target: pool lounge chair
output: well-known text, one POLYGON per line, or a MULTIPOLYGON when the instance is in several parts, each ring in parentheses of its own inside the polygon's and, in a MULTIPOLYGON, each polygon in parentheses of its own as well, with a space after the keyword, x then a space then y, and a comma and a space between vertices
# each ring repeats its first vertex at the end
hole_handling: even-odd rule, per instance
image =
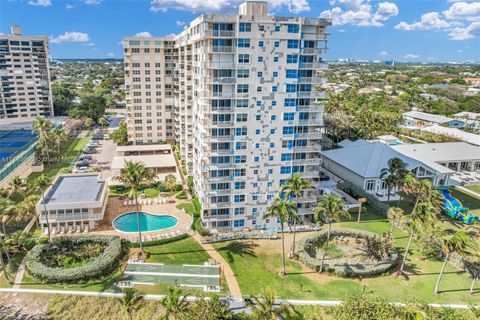
POLYGON ((87 225, 84 226, 84 231, 82 232, 86 233, 89 232, 89 226, 87 225))
POLYGON ((81 233, 81 227, 82 226, 78 225, 76 227, 76 233, 81 233))
POLYGON ((124 204, 125 207, 128 203, 128 201, 124 201, 123 205, 124 204))
POLYGON ((52 235, 56 233, 57 230, 56 227, 51 227, 51 233, 52 235))
POLYGON ((64 226, 60 226, 60 234, 64 234, 65 232, 65 227, 64 226))
POLYGON ((67 234, 71 234, 73 230, 73 226, 69 225, 67 227, 67 234))
POLYGON ((44 228, 44 235, 48 235, 48 228, 44 228))

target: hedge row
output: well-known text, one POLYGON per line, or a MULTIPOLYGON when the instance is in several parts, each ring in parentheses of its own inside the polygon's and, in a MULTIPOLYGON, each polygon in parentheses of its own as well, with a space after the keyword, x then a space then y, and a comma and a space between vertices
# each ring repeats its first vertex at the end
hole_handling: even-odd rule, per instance
POLYGON ((361 188, 349 182, 343 181, 339 181, 337 185, 338 188, 353 197, 357 199, 363 197, 367 199, 367 203, 373 210, 375 212, 384 216, 384 217, 388 217, 387 213, 389 208, 388 204, 384 203, 377 199, 374 195, 367 193, 361 188))
MULTIPOLYGON (((387 271, 395 265, 398 256, 396 252, 392 252, 391 256, 388 258, 373 264, 340 264, 330 265, 326 262, 324 265, 324 271, 332 272, 339 276, 346 277, 367 277, 381 274, 387 271)), ((316 258, 315 254, 318 247, 327 240, 327 236, 328 230, 323 230, 315 234, 306 237, 297 242, 297 247, 298 259, 306 265, 316 271, 319 271, 321 263, 321 259, 316 258)), ((331 237, 340 236, 359 238, 374 238, 378 236, 374 233, 362 230, 348 229, 333 229, 331 232, 331 237)))
MULTIPOLYGON (((170 238, 160 239, 145 241, 142 242, 143 246, 146 247, 160 245, 174 242, 188 238, 188 234, 181 234, 170 238)), ((128 244, 130 248, 136 248, 140 247, 140 243, 138 242, 130 242, 129 240, 128 244)))
POLYGON ((71 237, 66 236, 53 239, 51 244, 38 244, 26 255, 26 267, 29 273, 34 277, 45 282, 63 283, 79 281, 87 281, 93 279, 100 278, 110 273, 118 267, 119 263, 127 252, 127 248, 122 242, 120 238, 113 236, 79 236, 71 237), (47 255, 52 246, 71 248, 86 243, 95 243, 102 244, 106 246, 104 250, 101 254, 84 265, 76 268, 63 268, 59 267, 55 268, 46 266, 42 262, 43 256, 47 255))

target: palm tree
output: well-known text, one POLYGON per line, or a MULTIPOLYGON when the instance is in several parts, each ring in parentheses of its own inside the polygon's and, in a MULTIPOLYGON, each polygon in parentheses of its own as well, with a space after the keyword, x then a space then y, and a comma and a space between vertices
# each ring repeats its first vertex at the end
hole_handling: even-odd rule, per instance
POLYGON ((251 297, 253 303, 250 307, 253 313, 254 319, 271 320, 275 320, 283 314, 286 310, 286 306, 284 305, 277 306, 275 303, 275 292, 268 287, 260 297, 251 297))
MULTIPOLYGON (((38 195, 33 194, 28 196, 21 202, 16 206, 16 220, 19 221, 25 221, 36 215, 36 205, 40 199, 40 195, 38 195)), ((36 217, 36 222, 38 227, 38 217, 36 217)))
MULTIPOLYGON (((303 178, 298 174, 295 174, 288 179, 287 179, 285 183, 282 187, 280 191, 285 193, 286 199, 290 199, 292 196, 295 197, 295 206, 298 211, 298 203, 300 199, 303 195, 303 192, 308 189, 314 189, 314 186, 307 180, 303 178)), ((293 219, 293 237, 292 246, 290 252, 292 256, 295 254, 296 230, 296 224, 298 219, 293 219)))
POLYGON ((103 129, 106 123, 106 119, 104 117, 100 117, 98 120, 98 122, 102 128, 103 129))
POLYGON ((405 265, 409 250, 415 233, 425 228, 429 224, 434 221, 437 215, 437 211, 430 203, 426 202, 415 203, 414 211, 409 215, 404 217, 408 224, 409 224, 410 232, 409 240, 407 244, 400 268, 397 273, 397 275, 403 274, 403 270, 405 265))
POLYGON ((442 197, 438 191, 434 188, 429 180, 425 179, 418 179, 411 174, 407 174, 404 178, 403 185, 405 193, 415 198, 415 203, 412 212, 415 211, 416 207, 419 202, 427 202, 431 204, 438 212, 442 206, 442 197))
POLYGON ((94 122, 92 118, 86 118, 84 122, 84 124, 87 128, 91 128, 93 126, 94 122))
MULTIPOLYGON (((4 261, 3 260, 3 255, 1 249, 0 252, 0 262, 4 276, 8 283, 10 283, 10 280, 7 272, 7 268, 6 268, 9 262, 8 261, 6 265, 4 261)), ((4 236, 1 232, 0 235, 0 241, 2 245, 1 247, 4 248, 3 241, 3 236, 4 236)), ((8 253, 6 249, 5 252, 7 255, 7 260, 8 258, 8 253)))
POLYGON ((64 130, 60 128, 57 128, 52 131, 52 138, 55 143, 57 147, 57 155, 60 155, 60 147, 63 142, 67 142, 68 140, 68 136, 64 130))
POLYGON ((182 290, 175 287, 170 287, 165 297, 161 301, 162 306, 165 308, 165 312, 164 319, 169 320, 172 315, 174 320, 178 314, 186 310, 188 306, 188 302, 186 300, 186 296, 182 295, 182 290))
POLYGON ((286 201, 278 197, 276 197, 271 205, 267 210, 262 219, 270 218, 277 219, 280 223, 281 228, 282 250, 282 268, 281 275, 286 275, 285 259, 284 236, 284 224, 288 221, 288 217, 290 217, 294 215, 296 211, 295 205, 290 201, 286 201))
POLYGON ((164 184, 165 188, 171 192, 175 190, 176 182, 176 178, 174 175, 170 174, 169 174, 165 177, 164 184))
POLYGON ((446 230, 440 239, 441 243, 442 251, 445 257, 438 277, 435 286, 434 290, 434 294, 438 294, 440 281, 441 281, 446 265, 451 254, 455 252, 466 252, 470 245, 470 241, 467 233, 463 230, 459 230, 452 234, 446 230))
POLYGON ((6 236, 6 230, 5 225, 14 211, 15 211, 15 203, 11 200, 7 198, 1 197, 0 198, 0 213, 1 217, 2 229, 3 232, 6 236))
POLYGON ((47 157, 47 161, 50 162, 49 149, 49 132, 53 125, 51 121, 43 117, 37 116, 34 121, 32 128, 32 131, 36 132, 38 134, 39 138, 39 143, 40 147, 44 149, 46 153, 47 157))
POLYGON ((315 219, 317 221, 325 220, 328 224, 327 240, 324 246, 321 263, 319 271, 320 273, 324 271, 323 270, 326 253, 330 239, 331 227, 333 221, 340 222, 342 216, 350 218, 350 214, 344 209, 344 204, 343 200, 339 197, 335 195, 323 195, 319 200, 313 210, 315 219))
POLYGON ((18 175, 17 175, 13 177, 8 186, 9 194, 11 195, 25 191, 26 185, 25 181, 18 175))
POLYGON ((46 206, 45 193, 46 190, 50 184, 50 179, 48 178, 43 174, 42 174, 35 179, 33 185, 33 191, 35 192, 39 192, 41 193, 42 201, 44 208, 46 222, 49 242, 51 242, 51 233, 50 226, 48 218, 48 211, 46 206))
POLYGON ((387 212, 387 215, 391 222, 390 234, 393 234, 393 230, 397 221, 404 215, 404 213, 403 209, 396 207, 390 207, 387 212))
POLYGON ((142 237, 140 219, 140 212, 139 210, 137 194, 143 184, 149 184, 153 182, 155 178, 155 174, 153 170, 145 167, 142 163, 138 162, 130 161, 125 161, 124 167, 125 168, 121 169, 120 176, 116 177, 117 180, 123 184, 126 188, 130 189, 130 194, 133 195, 135 201, 137 217, 137 225, 139 236, 141 253, 144 254, 144 250, 142 241, 142 237))
POLYGON ((120 298, 116 298, 120 305, 124 308, 128 315, 128 319, 132 320, 132 312, 136 309, 143 298, 142 294, 138 291, 133 288, 128 288, 123 292, 123 296, 120 298))
POLYGON ((391 191, 394 187, 398 187, 403 179, 404 179, 408 172, 406 168, 407 164, 399 158, 395 157, 389 160, 387 164, 387 168, 383 168, 380 173, 380 179, 384 179, 387 185, 387 192, 388 190, 387 201, 390 205, 390 195, 391 191))

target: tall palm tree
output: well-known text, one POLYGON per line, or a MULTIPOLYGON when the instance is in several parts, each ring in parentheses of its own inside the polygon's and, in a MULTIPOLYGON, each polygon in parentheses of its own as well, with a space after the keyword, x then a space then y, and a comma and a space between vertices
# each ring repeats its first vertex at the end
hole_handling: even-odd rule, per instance
MULTIPOLYGON (((288 179, 287 179, 285 183, 282 187, 280 191, 285 193, 286 199, 290 199, 292 196, 295 197, 295 206, 298 211, 298 203, 300 199, 303 195, 303 192, 309 189, 315 189, 311 182, 303 178, 299 174, 295 174, 288 179)), ((293 256, 295 253, 296 231, 296 224, 298 219, 294 218, 293 221, 293 237, 292 246, 289 253, 293 256)))
POLYGON ((26 185, 25 181, 18 175, 17 175, 13 177, 8 186, 9 194, 11 195, 25 191, 26 185))
POLYGON ((391 191, 394 187, 398 187, 405 177, 409 171, 406 168, 407 164, 404 161, 397 157, 394 157, 389 160, 387 164, 387 168, 383 168, 380 173, 380 179, 384 179, 387 185, 387 189, 388 193, 387 198, 388 204, 390 204, 390 195, 391 191))
POLYGON ((350 214, 345 209, 345 205, 343 200, 339 197, 335 195, 323 195, 319 200, 313 210, 315 219, 317 222, 322 220, 328 223, 327 239, 324 246, 323 251, 319 273, 323 272, 323 270, 326 253, 330 239, 331 230, 331 226, 333 221, 340 222, 342 216, 350 218, 350 214))
POLYGON ((87 128, 91 128, 93 126, 94 122, 92 118, 86 118, 84 122, 84 124, 87 128))
MULTIPOLYGON (((10 283, 10 280, 7 271, 7 266, 9 262, 7 262, 7 264, 3 261, 3 257, 2 250, 0 250, 0 262, 4 276, 8 283, 10 283)), ((1 244, 0 248, 4 248, 3 241, 3 236, 4 236, 1 232, 0 235, 0 240, 1 244)), ((8 255, 8 253, 6 249, 5 252, 8 255)), ((8 260, 8 256, 7 257, 8 260)))
POLYGON ((280 222, 281 229, 282 257, 282 268, 281 275, 286 275, 285 259, 284 236, 284 225, 288 220, 288 216, 293 216, 296 211, 295 205, 290 201, 286 201, 280 198, 281 197, 276 197, 271 205, 267 210, 267 212, 263 215, 263 219, 269 218, 273 218, 280 222))
POLYGON ((403 270, 405 265, 409 250, 415 233, 424 229, 429 226, 430 223, 434 222, 438 212, 430 203, 426 202, 415 203, 414 211, 409 215, 404 217, 409 226, 410 232, 409 240, 406 247, 405 251, 400 268, 397 273, 397 275, 403 274, 403 270))
POLYGON ((46 153, 48 162, 50 162, 49 137, 49 133, 53 125, 51 121, 43 117, 37 116, 34 121, 32 128, 32 131, 37 133, 39 137, 39 143, 40 147, 44 149, 46 153))
POLYGON ((434 188, 429 180, 425 179, 418 179, 411 174, 407 174, 404 178, 403 184, 404 192, 415 199, 415 203, 412 212, 415 211, 416 207, 419 202, 427 202, 431 204, 437 211, 440 211, 442 206, 442 197, 440 193, 434 188))
POLYGON ((102 131, 103 130, 106 123, 106 119, 104 117, 100 117, 98 120, 99 125, 102 127, 102 131))
POLYGON ((275 300, 275 292, 271 288, 267 288, 261 296, 257 297, 251 297, 253 304, 250 306, 254 319, 271 320, 275 320, 279 318, 286 310, 286 305, 276 305, 275 300))
POLYGON ((0 197, 0 213, 3 233, 6 235, 6 231, 5 226, 6 223, 9 219, 12 214, 15 210, 15 203, 11 200, 7 198, 3 197, 0 197))
MULTIPOLYGON (((24 200, 18 204, 17 203, 16 210, 17 214, 16 215, 16 220, 19 221, 25 221, 32 218, 34 216, 36 216, 36 205, 40 199, 40 195, 33 194, 24 198, 24 200)), ((36 222, 38 227, 38 217, 36 217, 36 222)))
POLYGON ((395 225, 404 214, 404 213, 403 209, 396 207, 390 207, 387 212, 387 215, 391 222, 390 233, 391 234, 393 234, 393 230, 395 226, 395 225))
POLYGON ((130 193, 134 198, 136 207, 137 219, 137 225, 139 236, 141 253, 144 254, 144 250, 142 240, 141 226, 140 219, 140 214, 138 202, 138 196, 137 194, 143 184, 151 184, 154 180, 156 175, 154 171, 150 168, 146 168, 143 164, 139 162, 129 161, 125 161, 124 167, 125 168, 121 169, 120 176, 116 177, 116 179, 123 184, 126 188, 130 189, 130 193))
POLYGON ((455 252, 465 252, 469 249, 470 245, 470 240, 468 235, 464 230, 460 230, 452 234, 446 230, 440 239, 441 243, 442 251, 445 257, 438 277, 435 286, 434 290, 434 294, 438 294, 440 281, 441 281, 446 265, 451 254, 455 252))
POLYGON ((48 236, 49 242, 51 242, 51 231, 49 222, 48 217, 48 211, 46 206, 45 193, 46 190, 50 184, 50 180, 46 175, 42 174, 35 179, 33 183, 33 191, 41 193, 41 196, 44 209, 46 222, 47 226, 48 236))
POLYGON ((121 298, 116 298, 117 300, 127 313, 128 317, 129 320, 131 320, 133 311, 137 308, 139 303, 142 301, 143 297, 141 293, 133 288, 128 288, 124 290, 123 295, 121 298))
POLYGON ((181 289, 174 287, 170 287, 165 297, 161 301, 162 306, 165 308, 165 314, 163 319, 169 320, 171 316, 175 319, 178 314, 186 310, 188 306, 188 302, 186 300, 186 296, 184 296, 181 289))

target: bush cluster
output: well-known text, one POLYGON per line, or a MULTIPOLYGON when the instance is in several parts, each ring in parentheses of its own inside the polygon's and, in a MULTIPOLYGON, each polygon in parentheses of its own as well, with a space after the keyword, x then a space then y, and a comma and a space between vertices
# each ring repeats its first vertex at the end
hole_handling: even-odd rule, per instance
MULTIPOLYGON (((158 239, 147 241, 143 241, 142 243, 144 247, 146 247, 160 245, 174 242, 188 238, 188 234, 183 234, 168 238, 162 239, 158 239)), ((141 246, 139 242, 132 242, 128 242, 129 247, 133 248, 137 248, 141 246)))
POLYGON ((127 248, 123 243, 120 238, 113 236, 77 236, 73 237, 66 236, 53 239, 51 244, 49 243, 36 245, 26 256, 26 267, 29 273, 34 277, 44 282, 63 283, 79 281, 87 281, 93 279, 100 278, 110 273, 117 268, 120 262, 127 252, 127 248), (95 243, 105 245, 105 250, 95 258, 83 265, 75 268, 49 267, 42 263, 43 257, 48 255, 48 251, 54 246, 66 250, 75 250, 75 247, 87 243, 95 243))
MULTIPOLYGON (((396 252, 392 252, 390 257, 372 264, 340 264, 330 265, 327 263, 324 264, 324 270, 331 272, 342 277, 368 277, 384 273, 394 266, 398 257, 396 252)), ((320 259, 316 258, 316 251, 327 239, 328 230, 323 230, 315 234, 306 237, 297 242, 298 259, 306 265, 314 270, 319 271, 321 263, 320 259)), ((368 238, 373 239, 378 236, 374 233, 362 230, 348 229, 333 229, 331 232, 331 237, 337 237, 368 238)))
POLYGON ((385 217, 388 217, 387 210, 388 212, 389 206, 385 203, 384 203, 377 199, 374 195, 366 193, 363 189, 349 182, 343 181, 339 181, 337 185, 338 188, 348 194, 354 198, 359 199, 357 198, 363 197, 367 199, 367 204, 371 207, 373 211, 385 217))

